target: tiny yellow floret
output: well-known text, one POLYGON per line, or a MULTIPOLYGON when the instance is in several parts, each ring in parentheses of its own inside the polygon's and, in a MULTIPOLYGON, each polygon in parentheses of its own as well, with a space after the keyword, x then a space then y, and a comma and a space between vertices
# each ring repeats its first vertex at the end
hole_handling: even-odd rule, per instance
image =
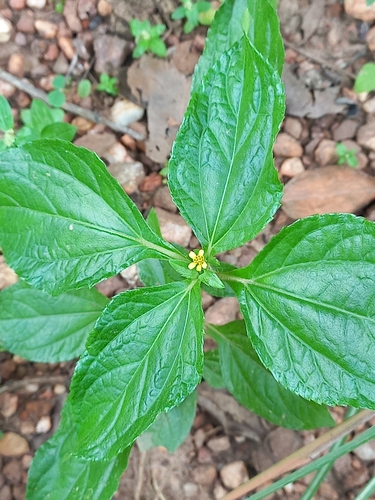
POLYGON ((192 270, 196 267, 196 270, 199 272, 207 268, 207 264, 204 257, 204 250, 200 249, 197 254, 193 251, 190 251, 189 256, 193 261, 188 266, 188 268, 192 270))

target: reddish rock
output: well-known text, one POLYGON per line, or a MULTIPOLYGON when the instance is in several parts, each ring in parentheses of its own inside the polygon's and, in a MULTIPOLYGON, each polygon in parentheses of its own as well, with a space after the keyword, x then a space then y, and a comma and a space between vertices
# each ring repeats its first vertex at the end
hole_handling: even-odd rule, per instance
POLYGON ((161 229, 162 236, 168 241, 176 243, 184 247, 188 247, 192 233, 191 229, 180 215, 171 213, 164 210, 160 208, 155 208, 158 217, 161 229))
POLYGON ((26 1, 24 0, 9 0, 9 7, 13 10, 24 10, 26 7, 26 1))
POLYGON ((19 461, 17 460, 12 460, 6 464, 3 469, 3 473, 8 483, 13 485, 19 483, 21 480, 21 465, 19 461))
POLYGON ((35 28, 39 34, 43 37, 47 39, 52 39, 56 37, 58 30, 58 26, 55 24, 51 22, 41 19, 39 19, 35 21, 35 28))
POLYGON ((202 465, 195 468, 194 467, 193 474, 193 478, 196 483, 205 486, 211 486, 214 482, 216 478, 217 474, 216 469, 214 466, 206 466, 202 465))
POLYGON ((84 147, 96 153, 100 157, 104 158, 109 149, 116 143, 116 135, 106 132, 105 133, 99 134, 89 133, 74 141, 75 145, 84 147))
POLYGON ((355 18, 366 22, 370 22, 375 20, 375 3, 370 6, 367 5, 366 0, 345 0, 344 3, 345 10, 347 14, 355 18))
POLYGON ((34 19, 34 15, 31 11, 27 10, 27 11, 21 13, 21 16, 16 25, 16 29, 20 32, 27 33, 33 33, 35 32, 34 19))
POLYGON ((21 53, 16 53, 12 54, 8 62, 8 72, 17 77, 22 79, 25 73, 25 56, 21 53))
POLYGON ((131 43, 128 41, 113 35, 106 34, 97 37, 94 41, 94 50, 96 58, 95 65, 95 70, 99 73, 106 73, 113 74, 121 65, 124 61, 126 57, 132 50, 131 43))
POLYGON ((274 152, 275 156, 294 157, 301 157, 303 154, 303 148, 295 138, 286 133, 281 133, 277 136, 274 148, 274 152))
POLYGON ((333 138, 336 142, 340 142, 347 139, 351 139, 355 137, 359 124, 357 121, 346 119, 335 129, 333 131, 333 138))
POLYGON ((364 147, 372 150, 375 151, 375 121, 374 121, 360 127, 357 134, 357 143, 364 147))
POLYGON ((141 162, 124 162, 114 163, 108 166, 108 170, 111 175, 118 180, 124 190, 127 194, 131 194, 135 193, 138 189, 139 184, 142 182, 145 177, 144 167, 141 162))
POLYGON ((0 493, 0 500, 12 500, 12 494, 11 489, 9 485, 5 485, 1 488, 0 493))
POLYGON ((64 6, 63 14, 67 24, 71 31, 76 33, 82 31, 82 25, 78 16, 77 7, 77 0, 66 0, 64 6))
POLYGON ((237 299, 234 297, 226 297, 216 301, 212 306, 207 309, 205 317, 206 321, 213 324, 218 325, 223 325, 231 321, 235 320, 239 311, 239 305, 237 299))
POLYGON ((162 208, 171 212, 177 212, 177 208, 172 199, 168 186, 163 186, 159 188, 155 194, 154 199, 154 205, 162 208))
POLYGON ((249 479, 248 473, 244 462, 240 461, 236 461, 231 463, 224 466, 220 471, 220 476, 223 483, 225 487, 229 489, 233 489, 237 487, 241 484, 249 479))
POLYGON ((12 394, 7 392, 4 392, 0 394, 0 411, 2 415, 6 418, 8 418, 13 415, 14 415, 17 409, 18 405, 18 397, 16 394, 12 394))
POLYGON ((298 140, 301 138, 303 127, 301 121, 296 118, 290 117, 286 117, 286 118, 283 125, 284 131, 293 137, 298 140))
POLYGON ((71 38, 65 37, 61 37, 59 38, 58 39, 58 44, 61 50, 65 56, 68 60, 72 60, 74 56, 75 52, 75 49, 73 44, 71 38))
POLYGON ((336 150, 336 142, 328 139, 323 139, 319 144, 315 151, 315 159, 320 166, 325 166, 330 164, 337 163, 338 157, 336 150))
POLYGON ((58 58, 59 54, 59 50, 56 44, 50 44, 47 49, 43 56, 46 61, 54 61, 58 58))
POLYGON ((25 454, 29 452, 29 446, 27 441, 22 437, 12 432, 6 432, 0 440, 0 455, 7 457, 16 457, 25 454))
POLYGON ((293 158, 288 158, 284 160, 280 167, 279 172, 280 176, 286 176, 291 178, 304 171, 305 169, 304 165, 301 159, 297 157, 291 157, 293 158))
POLYGON ((152 191, 158 187, 161 186, 162 182, 162 178, 158 173, 154 172, 153 172, 144 179, 140 186, 140 191, 144 192, 148 192, 152 191))
POLYGON ((0 365, 0 378, 1 378, 5 380, 9 379, 16 369, 16 364, 13 359, 8 359, 6 360, 1 362, 0 365))
POLYGON ((97 8, 98 9, 98 13, 100 16, 105 17, 109 16, 112 12, 112 7, 110 3, 109 3, 105 0, 99 0, 97 8))

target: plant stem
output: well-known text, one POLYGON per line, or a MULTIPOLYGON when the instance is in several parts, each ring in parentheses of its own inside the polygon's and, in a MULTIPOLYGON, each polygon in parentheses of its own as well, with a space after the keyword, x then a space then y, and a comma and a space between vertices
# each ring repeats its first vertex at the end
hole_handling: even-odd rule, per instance
MULTIPOLYGON (((246 494, 283 474, 302 467, 314 460, 318 455, 330 447, 339 439, 353 431, 356 427, 365 423, 369 420, 374 417, 375 413, 370 410, 363 410, 352 417, 338 425, 312 442, 303 447, 271 467, 230 492, 221 499, 224 500, 237 500, 242 496, 246 494)), ((318 468, 324 464, 320 465, 297 477, 297 479, 318 468)), ((331 462, 334 457, 333 457, 323 464, 331 462)), ((347 445, 343 445, 336 453, 337 453, 347 445)), ((289 480, 285 484, 292 482, 291 475, 289 480)), ((375 438, 375 428, 372 430, 375 438)), ((263 491, 265 491, 274 486, 273 485, 263 491)), ((341 454, 336 455, 341 457, 341 454)), ((309 464, 313 466, 316 464, 309 464)), ((299 473, 299 471, 293 474, 299 473)))
POLYGON ((356 496, 355 500, 365 500, 369 499, 370 495, 375 492, 375 476, 372 477, 372 478, 367 484, 361 492, 356 496))
MULTIPOLYGON (((300 500, 311 500, 330 471, 332 469, 334 462, 332 462, 325 465, 325 466, 318 470, 316 474, 302 496, 300 500)), ((334 451, 344 444, 347 438, 346 435, 333 445, 330 451, 334 451)), ((360 410, 350 407, 347 412, 345 418, 346 420, 358 412, 360 410)))

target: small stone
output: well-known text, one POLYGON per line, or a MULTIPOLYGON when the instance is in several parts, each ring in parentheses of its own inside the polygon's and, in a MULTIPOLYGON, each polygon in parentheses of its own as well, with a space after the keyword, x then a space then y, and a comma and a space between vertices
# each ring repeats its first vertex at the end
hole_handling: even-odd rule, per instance
POLYGON ((220 483, 216 484, 214 488, 213 493, 215 500, 219 500, 223 498, 227 493, 228 492, 220 483))
POLYGON ((206 435, 205 431, 201 428, 199 428, 194 434, 193 439, 196 447, 199 449, 203 447, 206 437, 206 435))
POLYGON ((183 484, 183 488, 185 496, 189 498, 192 497, 197 498, 197 494, 199 493, 198 488, 199 487, 195 484, 190 482, 183 484))
POLYGON ((77 0, 65 0, 63 14, 67 24, 73 33, 78 33, 82 31, 82 25, 80 20, 78 16, 77 7, 77 0))
POLYGON ((99 157, 104 158, 107 152, 116 142, 116 135, 106 132, 99 134, 89 133, 74 141, 75 145, 84 147, 96 153, 99 157))
POLYGON ((375 97, 372 98, 368 100, 363 103, 363 108, 366 112, 367 113, 371 114, 375 114, 375 97))
POLYGON ((20 32, 25 33, 31 33, 31 34, 35 32, 34 19, 34 15, 32 11, 25 11, 27 12, 22 12, 19 20, 16 25, 16 29, 20 32))
POLYGON ((29 8, 36 9, 44 9, 46 5, 46 1, 48 0, 26 0, 26 4, 29 8))
POLYGON ((221 452, 229 450, 231 446, 230 443, 229 438, 226 436, 220 436, 222 437, 217 437, 209 440, 207 444, 208 448, 215 453, 221 453, 221 452))
POLYGON ((375 440, 366 443, 362 445, 354 450, 354 454, 362 460, 365 461, 371 461, 375 460, 375 440))
POLYGON ((126 148, 132 151, 136 151, 137 147, 137 144, 134 138, 127 134, 124 134, 120 139, 126 148))
POLYGON ((280 427, 268 433, 267 439, 276 461, 280 460, 287 456, 294 451, 301 447, 303 443, 301 439, 297 433, 290 429, 280 427))
POLYGON ((25 73, 25 56, 21 53, 13 53, 10 58, 8 62, 8 72, 17 77, 22 79, 25 73))
POLYGON ((124 100, 117 101, 111 109, 111 118, 113 122, 122 127, 126 127, 130 125, 130 124, 139 120, 143 117, 144 113, 144 109, 141 107, 126 99, 122 99, 124 100))
POLYGON ((191 229, 180 215, 171 213, 157 207, 155 210, 157 214, 159 221, 162 235, 167 241, 176 243, 184 247, 188 246, 192 233, 191 229))
POLYGON ((305 169, 304 165, 302 161, 299 157, 291 157, 293 158, 288 158, 284 160, 280 167, 279 172, 280 176, 286 176, 291 178, 304 171, 305 169))
POLYGON ((8 418, 16 413, 18 405, 18 397, 16 394, 12 394, 7 392, 3 392, 5 393, 0 394, 0 411, 2 415, 6 418, 8 418))
POLYGON ((43 56, 46 61, 54 61, 58 58, 59 54, 59 49, 56 44, 52 43, 53 44, 49 44, 49 45, 46 52, 44 54, 44 56, 43 56))
POLYGON ((39 390, 39 385, 35 383, 28 383, 25 387, 25 392, 30 394, 35 393, 39 390))
POLYGON ((334 164, 338 161, 338 156, 336 150, 336 145, 335 141, 329 140, 324 138, 319 144, 315 151, 315 159, 320 166, 325 166, 330 164, 334 164))
POLYGON ((371 51, 375 51, 375 26, 373 26, 367 33, 366 37, 366 41, 369 49, 371 51))
POLYGON ((134 288, 138 285, 140 280, 139 278, 137 266, 138 265, 134 264, 120 272, 121 277, 125 279, 130 286, 134 288))
POLYGON ((215 467, 213 466, 204 466, 203 465, 196 467, 193 471, 193 478, 196 483, 205 486, 211 486, 214 482, 216 478, 217 472, 215 467))
POLYGON ((32 422, 26 421, 25 422, 21 422, 20 427, 20 432, 24 435, 30 435, 35 433, 35 426, 32 422))
POLYGON ((340 142, 347 139, 353 139, 359 126, 359 123, 353 120, 346 119, 335 129, 333 131, 333 137, 334 141, 339 142, 340 142))
POLYGON ((77 116, 72 120, 71 124, 77 127, 77 132, 82 134, 87 132, 92 129, 95 124, 91 121, 85 118, 77 116))
POLYGON ((95 286, 99 291, 99 292, 108 297, 111 297, 120 291, 124 289, 124 283, 120 276, 114 276, 110 278, 105 280, 104 280, 95 286))
POLYGON ((27 43, 27 39, 24 33, 18 32, 17 32, 15 36, 15 43, 20 46, 26 46, 28 42, 27 43))
POLYGON ((39 19, 35 21, 35 28, 39 34, 43 37, 47 39, 52 39, 56 37, 58 31, 58 27, 56 24, 40 19, 39 19))
POLYGON ((212 460, 211 452, 204 446, 198 450, 197 458, 199 463, 210 463, 212 460))
POLYGON ((219 325, 223 325, 231 321, 235 320, 239 311, 239 305, 237 299, 234 297, 226 297, 216 301, 212 306, 207 309, 205 316, 206 321, 212 324, 219 325))
POLYGON ((347 14, 355 18, 366 22, 370 22, 375 20, 375 4, 369 6, 366 4, 366 0, 345 0, 344 3, 345 10, 347 14))
POLYGON ((12 31, 12 26, 11 22, 6 19, 2 16, 0 14, 0 43, 5 43, 9 41, 11 37, 12 31))
MULTIPOLYGON (((5 259, 3 255, 0 255, 0 290, 17 282, 18 278, 14 271, 6 264, 5 259)), ((2 91, 1 85, 0 87, 0 94, 5 96, 1 91, 2 91)))
POLYGON ((71 39, 67 37, 60 37, 58 40, 58 44, 61 50, 65 56, 69 61, 72 60, 75 54, 75 49, 71 39))
POLYGON ((152 191, 158 187, 161 186, 162 182, 162 178, 158 173, 154 172, 151 173, 151 174, 146 177, 145 178, 142 182, 140 186, 140 191, 144 192, 148 192, 152 191))
POLYGON ((5 380, 9 379, 16 369, 16 365, 13 359, 6 359, 6 360, 0 363, 0 378, 4 379, 5 380))
POLYGON ((65 57, 62 53, 60 53, 52 69, 55 74, 64 74, 68 71, 69 67, 69 63, 65 57))
POLYGON ((19 461, 17 460, 11 460, 11 461, 7 463, 4 467, 2 472, 7 480, 7 482, 13 485, 18 483, 21 482, 21 465, 19 461))
POLYGON ((364 147, 372 150, 375 151, 375 121, 374 121, 360 127, 357 134, 357 140, 358 144, 364 147))
POLYGON ((36 424, 42 417, 48 415, 52 408, 52 404, 50 401, 42 400, 34 400, 26 403, 24 410, 20 414, 20 419, 24 421, 27 420, 31 421, 36 424))
POLYGON ((117 163, 132 162, 133 160, 129 155, 125 147, 119 142, 116 142, 108 149, 103 157, 109 164, 113 163, 117 163))
POLYGON ((62 384, 56 384, 53 389, 53 390, 56 395, 61 395, 66 393, 67 391, 66 386, 62 384))
POLYGON ((114 163, 108 166, 108 170, 111 175, 118 180, 124 190, 128 194, 132 194, 137 192, 139 184, 142 182, 145 177, 145 173, 144 168, 142 163, 138 162, 120 162, 118 163, 114 163))
POLYGON ((0 455, 7 457, 16 457, 24 454, 29 452, 29 446, 27 440, 15 433, 11 432, 6 432, 0 440, 0 455))
POLYGON ((16 500, 25 500, 26 486, 25 484, 20 484, 22 485, 17 485, 13 486, 13 499, 16 500))
POLYGON ((22 458, 21 462, 24 469, 28 469, 30 466, 33 459, 33 456, 30 454, 25 454, 22 458))
POLYGON ((221 479, 225 487, 229 489, 233 489, 237 487, 249 479, 248 473, 244 462, 240 461, 236 461, 226 465, 221 469, 220 474, 221 479))
POLYGON ((23 365, 28 363, 28 360, 20 356, 16 355, 14 355, 13 358, 14 362, 18 365, 23 365))
POLYGON ((154 197, 154 205, 162 208, 169 211, 173 212, 177 212, 177 208, 172 199, 168 186, 161 186, 157 191, 154 197))
POLYGON ((344 479, 344 484, 347 489, 352 489, 352 488, 361 486, 368 482, 369 478, 369 473, 368 469, 361 465, 359 469, 352 470, 344 479))
POLYGON ((38 434, 42 434, 46 433, 51 429, 52 425, 51 418, 48 416, 44 416, 42 417, 41 417, 36 426, 36 431, 38 434))
POLYGON ((26 4, 25 0, 9 0, 9 7, 13 10, 19 10, 21 11, 25 9, 26 5, 26 4))
POLYGON ((274 152, 275 156, 296 157, 301 157, 303 154, 303 148, 295 138, 286 133, 281 133, 277 136, 274 148, 274 152))
MULTIPOLYGON (((16 88, 10 84, 4 81, 0 80, 0 95, 1 95, 8 99, 9 98, 16 92, 16 88)), ((3 256, 0 256, 0 262, 1 264, 1 259, 3 259, 3 256)), ((0 283, 0 285, 0 290, 2 287, 0 283)))
POLYGON ((105 17, 109 16, 112 12, 112 6, 105 0, 99 0, 97 7, 98 13, 100 16, 105 17))
POLYGON ((1 488, 0 493, 0 500, 12 500, 12 495, 11 490, 9 485, 5 485, 1 488))
POLYGON ((202 306, 203 310, 205 310, 213 304, 215 300, 214 297, 213 297, 203 290, 201 291, 202 301, 202 306))
POLYGON ((301 137, 303 127, 301 122, 296 118, 290 117, 286 117, 283 127, 284 127, 284 131, 296 139, 300 139, 301 137))
POLYGON ((130 42, 113 35, 105 34, 95 38, 94 43, 94 50, 96 58, 95 63, 95 70, 99 73, 105 73, 112 74, 118 70, 118 69, 132 50, 132 46, 130 42))

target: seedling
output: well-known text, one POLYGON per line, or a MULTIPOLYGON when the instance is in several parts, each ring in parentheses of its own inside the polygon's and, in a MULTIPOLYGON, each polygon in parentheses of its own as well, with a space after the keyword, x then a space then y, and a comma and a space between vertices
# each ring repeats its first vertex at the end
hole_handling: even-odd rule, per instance
POLYGON ((130 21, 130 30, 135 39, 136 46, 132 54, 134 58, 138 58, 147 52, 151 52, 160 57, 166 57, 167 53, 167 49, 164 41, 160 38, 167 27, 163 24, 152 26, 148 20, 144 21, 134 19, 130 21))
POLYGON ((358 164, 358 160, 356 156, 356 151, 357 150, 353 149, 348 150, 345 144, 341 143, 337 143, 336 146, 336 151, 339 158, 338 159, 338 164, 341 165, 346 164, 352 167, 356 167, 358 164))
MULTIPOLYGON (((266 0, 227 0, 216 14, 205 50, 195 70, 190 103, 176 139, 168 166, 168 183, 174 201, 199 241, 199 248, 190 251, 163 239, 155 212, 151 210, 146 220, 96 154, 59 140, 42 140, 0 153, 0 246, 9 266, 24 280, 0 293, 0 345, 30 360, 60 362, 80 355, 57 433, 38 450, 29 472, 27 500, 84 498, 111 499, 135 441, 144 432, 142 448, 161 444, 173 451, 182 441, 194 417, 197 399, 195 390, 203 376, 210 385, 227 389, 242 405, 276 425, 302 430, 334 425, 326 404, 375 410, 375 342, 374 338, 375 224, 352 214, 313 215, 280 230, 249 265, 241 269, 218 260, 217 255, 241 246, 261 232, 279 208, 283 190, 273 163, 273 145, 284 116, 285 98, 281 77, 284 53, 276 11, 266 0), (219 297, 236 296, 244 319, 220 326, 205 324, 200 290, 219 297), (144 287, 121 293, 109 301, 92 286, 136 263, 144 287), (205 335, 215 340, 219 348, 205 353, 203 348, 205 335), (246 15, 246 30, 239 29, 246 15)), ((375 436, 374 428, 363 433, 367 441, 375 436)))
POLYGON ((88 79, 84 79, 80 81, 77 88, 77 92, 79 96, 79 97, 84 98, 89 96, 90 95, 92 86, 91 83, 88 79))
POLYGON ((358 74, 355 81, 354 87, 354 91, 358 93, 369 92, 375 90, 375 63, 370 62, 363 65, 358 74))
POLYGON ((48 93, 48 101, 50 105, 54 107, 59 108, 65 103, 66 99, 64 92, 64 89, 67 83, 65 77, 62 75, 58 75, 53 79, 52 84, 54 90, 48 93))
POLYGON ((187 20, 184 25, 184 32, 189 33, 195 29, 199 24, 210 25, 213 19, 213 17, 216 11, 212 7, 210 2, 201 0, 194 2, 191 0, 181 0, 182 6, 177 8, 172 14, 171 17, 174 20, 178 20, 186 18, 187 20))
POLYGON ((116 77, 111 77, 106 73, 102 73, 99 78, 99 83, 96 88, 98 91, 102 91, 107 93, 108 94, 113 96, 117 96, 118 94, 118 82, 116 77))

